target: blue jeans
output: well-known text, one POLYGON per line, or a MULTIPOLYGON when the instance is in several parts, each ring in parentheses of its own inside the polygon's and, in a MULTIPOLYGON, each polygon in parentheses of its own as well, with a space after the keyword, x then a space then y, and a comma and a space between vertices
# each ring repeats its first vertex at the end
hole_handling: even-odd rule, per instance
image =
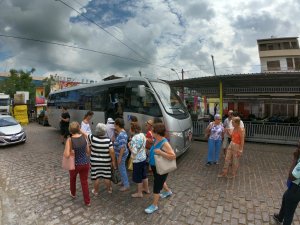
POLYGON ((219 159, 220 152, 221 148, 222 140, 220 140, 208 139, 208 153, 207 162, 217 162, 219 159))
MULTIPOLYGON (((118 167, 121 177, 122 182, 124 187, 129 187, 129 182, 127 172, 126 165, 126 161, 128 154, 128 153, 124 154, 123 154, 122 158, 121 163, 118 167)), ((116 154, 116 157, 118 161, 119 155, 120 154, 116 154)))

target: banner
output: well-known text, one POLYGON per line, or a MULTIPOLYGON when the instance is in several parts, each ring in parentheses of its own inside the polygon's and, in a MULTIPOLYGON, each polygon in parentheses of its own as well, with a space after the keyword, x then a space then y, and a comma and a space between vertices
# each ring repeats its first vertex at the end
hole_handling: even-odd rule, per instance
POLYGON ((61 89, 62 89, 70 87, 76 86, 80 84, 80 82, 68 81, 59 81, 60 90, 61 89))
POLYGON ((45 91, 44 87, 37 87, 36 90, 36 99, 35 97, 36 101, 36 104, 45 104, 45 98, 44 94, 45 96, 45 91))

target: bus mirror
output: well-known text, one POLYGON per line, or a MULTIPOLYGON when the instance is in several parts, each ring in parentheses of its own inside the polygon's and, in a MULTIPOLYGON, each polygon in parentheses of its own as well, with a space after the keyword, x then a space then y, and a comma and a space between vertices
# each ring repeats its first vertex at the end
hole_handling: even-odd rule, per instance
POLYGON ((146 89, 144 85, 138 85, 138 96, 143 97, 147 96, 146 95, 146 89))

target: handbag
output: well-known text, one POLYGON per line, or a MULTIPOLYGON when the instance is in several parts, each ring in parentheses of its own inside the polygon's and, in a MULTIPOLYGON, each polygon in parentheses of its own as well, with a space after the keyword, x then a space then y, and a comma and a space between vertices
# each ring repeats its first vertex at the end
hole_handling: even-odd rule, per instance
MULTIPOLYGON (((68 156, 70 157, 65 157, 64 153, 63 155, 62 162, 62 168, 66 170, 75 170, 75 156, 73 155, 68 156)), ((72 148, 72 143, 71 139, 69 139, 70 140, 70 144, 69 146, 71 150, 72 148)), ((66 152, 66 149, 65 150, 66 152)))
POLYGON ((111 173, 111 181, 115 184, 116 184, 120 182, 121 182, 121 177, 120 173, 118 169, 114 169, 112 166, 111 173))
MULTIPOLYGON (((163 175, 173 171, 177 169, 176 160, 177 159, 171 160, 167 159, 160 155, 154 155, 155 161, 156 170, 159 175, 163 175)), ((164 150, 162 149, 161 149, 162 151, 164 150)))
POLYGON ((130 157, 128 160, 128 170, 133 170, 133 159, 130 157))

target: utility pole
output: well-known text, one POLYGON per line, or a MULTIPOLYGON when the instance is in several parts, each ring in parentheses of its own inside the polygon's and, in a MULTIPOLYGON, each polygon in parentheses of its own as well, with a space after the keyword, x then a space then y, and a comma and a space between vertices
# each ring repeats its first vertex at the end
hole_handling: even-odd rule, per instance
POLYGON ((181 72, 182 74, 182 99, 184 102, 184 83, 183 85, 184 77, 184 71, 183 68, 181 72))
POLYGON ((214 57, 215 56, 211 55, 213 65, 214 73, 215 77, 216 76, 216 72, 215 68, 214 57))

